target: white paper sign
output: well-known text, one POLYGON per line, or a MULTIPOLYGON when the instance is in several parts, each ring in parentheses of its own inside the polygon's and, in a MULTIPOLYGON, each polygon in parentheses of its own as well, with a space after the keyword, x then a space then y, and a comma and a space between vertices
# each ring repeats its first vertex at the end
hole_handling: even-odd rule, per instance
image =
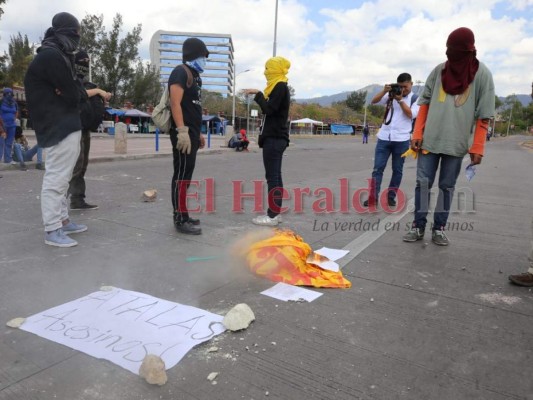
POLYGON ((322 295, 322 293, 317 292, 296 286, 295 286, 280 282, 274 286, 260 293, 271 297, 285 301, 297 301, 304 300, 310 302, 314 300, 322 295))
POLYGON ((201 309, 161 299, 142 293, 115 288, 109 291, 98 291, 81 298, 47 310, 27 318, 21 329, 96 357, 108 360, 138 375, 141 362, 147 354, 153 354, 161 357, 165 363, 166 369, 174 367, 191 348, 225 331, 222 321, 223 317, 201 309))

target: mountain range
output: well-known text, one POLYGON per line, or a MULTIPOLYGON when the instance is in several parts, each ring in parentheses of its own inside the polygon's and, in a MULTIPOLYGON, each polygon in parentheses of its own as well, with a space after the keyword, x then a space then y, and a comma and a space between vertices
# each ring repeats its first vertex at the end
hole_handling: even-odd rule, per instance
MULTIPOLYGON (((314 103, 324 107, 329 107, 332 103, 346 100, 351 91, 346 91, 336 94, 306 99, 295 99, 296 103, 305 104, 305 103, 310 104, 314 103)), ((366 104, 369 104, 374 95, 383 88, 383 85, 375 84, 371 84, 355 91, 367 91, 366 104)), ((516 94, 516 96, 523 106, 526 106, 530 104, 532 100, 531 95, 525 94, 516 94)), ((412 91, 415 93, 419 93, 423 87, 418 85, 413 85, 412 91)), ((502 96, 497 97, 503 102, 506 97, 502 96)))

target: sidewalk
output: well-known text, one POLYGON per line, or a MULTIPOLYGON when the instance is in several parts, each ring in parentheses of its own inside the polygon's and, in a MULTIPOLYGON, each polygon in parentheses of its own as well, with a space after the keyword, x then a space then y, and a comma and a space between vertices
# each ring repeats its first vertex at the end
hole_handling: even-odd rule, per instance
MULTIPOLYGON (((162 157, 166 157, 172 155, 172 149, 170 140, 168 134, 161 134, 158 139, 159 141, 157 150, 156 151, 157 139, 155 134, 127 134, 127 154, 116 154, 114 150, 114 136, 106 134, 92 133, 91 138, 91 148, 89 158, 92 163, 97 162, 101 162, 138 159, 162 157)), ((205 148, 199 150, 199 154, 206 154, 223 151, 231 150, 225 146, 225 136, 211 135, 209 145, 207 135, 205 148)), ((28 139, 30 146, 33 146, 36 142, 34 130, 27 130, 23 133, 28 139)), ((14 170, 18 169, 19 165, 15 165, 0 163, 0 171, 10 170, 14 170)), ((28 168, 33 168, 36 162, 27 162, 28 168)), ((254 139, 252 139, 250 145, 250 149, 256 147, 254 139)))

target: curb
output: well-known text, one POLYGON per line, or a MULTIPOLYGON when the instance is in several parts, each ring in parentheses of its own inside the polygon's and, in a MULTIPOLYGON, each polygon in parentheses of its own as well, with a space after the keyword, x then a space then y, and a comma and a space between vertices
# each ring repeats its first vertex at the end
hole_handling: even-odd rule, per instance
MULTIPOLYGON (((173 153, 147 153, 143 154, 136 154, 130 155, 126 154, 122 155, 106 156, 97 156, 93 158, 90 157, 89 160, 92 163, 106 162, 117 161, 134 160, 156 158, 160 158, 171 157, 173 153)), ((197 152, 197 156, 205 154, 220 154, 225 151, 222 149, 209 149, 201 151, 197 152)))
MULTIPOLYGON (((89 157, 89 161, 92 163, 111 162, 116 161, 139 160, 143 159, 172 157, 172 153, 145 153, 143 154, 127 154, 107 156, 99 156, 89 157)), ((213 148, 201 150, 197 153, 197 156, 215 154, 221 154, 233 149, 223 147, 219 148, 213 148)), ((0 171, 19 171, 19 164, 15 165, 0 163, 0 171)), ((29 169, 34 169, 35 162, 25 162, 29 169)))

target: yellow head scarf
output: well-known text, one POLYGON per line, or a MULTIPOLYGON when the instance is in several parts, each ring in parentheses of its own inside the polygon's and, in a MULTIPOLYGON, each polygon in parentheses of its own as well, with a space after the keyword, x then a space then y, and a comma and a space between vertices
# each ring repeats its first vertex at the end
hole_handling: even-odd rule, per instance
POLYGON ((265 65, 265 69, 264 74, 267 80, 267 85, 264 91, 264 95, 267 99, 277 83, 282 82, 287 82, 289 78, 285 77, 288 72, 291 65, 290 61, 280 56, 276 56, 268 59, 265 65))

